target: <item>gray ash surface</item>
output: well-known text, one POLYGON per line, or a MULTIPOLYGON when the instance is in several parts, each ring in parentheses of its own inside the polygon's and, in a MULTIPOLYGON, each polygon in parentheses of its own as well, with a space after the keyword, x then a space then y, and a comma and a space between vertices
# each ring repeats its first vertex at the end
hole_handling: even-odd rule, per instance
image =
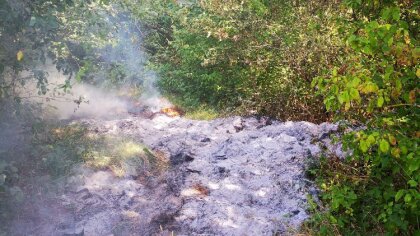
POLYGON ((329 143, 328 134, 337 131, 337 125, 326 123, 318 125, 307 122, 282 122, 252 117, 247 118, 235 117, 205 121, 196 121, 178 117, 172 118, 159 113, 150 117, 136 116, 114 120, 80 119, 71 122, 85 125, 93 135, 114 135, 131 138, 147 146, 152 150, 164 153, 170 166, 166 171, 157 175, 146 175, 142 172, 121 178, 115 176, 109 170, 93 170, 81 165, 75 167, 72 175, 61 182, 64 190, 45 206, 45 202, 31 203, 44 205, 34 212, 32 217, 16 221, 12 228, 15 235, 172 235, 256 235, 293 234, 309 216, 307 212, 307 195, 317 191, 305 177, 305 171, 308 162, 320 155, 319 141, 329 143))

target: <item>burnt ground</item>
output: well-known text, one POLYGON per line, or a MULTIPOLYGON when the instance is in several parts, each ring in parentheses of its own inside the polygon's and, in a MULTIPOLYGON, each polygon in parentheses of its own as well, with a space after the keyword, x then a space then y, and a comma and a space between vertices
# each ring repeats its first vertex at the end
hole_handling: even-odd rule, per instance
POLYGON ((12 235, 215 235, 282 235, 293 234, 309 216, 307 212, 307 194, 316 194, 316 189, 305 176, 306 164, 321 154, 320 142, 329 143, 328 134, 337 131, 337 125, 325 123, 318 125, 307 122, 280 122, 264 118, 248 117, 235 117, 204 121, 189 120, 181 117, 169 117, 163 114, 156 114, 147 117, 134 114, 127 117, 110 120, 86 119, 78 119, 70 122, 84 125, 92 135, 111 135, 129 137, 139 143, 144 144, 167 161, 168 166, 164 171, 155 172, 136 167, 135 171, 122 177, 115 176, 111 170, 99 170, 90 168, 82 163, 75 166, 69 176, 51 182, 52 187, 45 186, 39 187, 38 195, 22 203, 21 213, 9 227, 12 235))

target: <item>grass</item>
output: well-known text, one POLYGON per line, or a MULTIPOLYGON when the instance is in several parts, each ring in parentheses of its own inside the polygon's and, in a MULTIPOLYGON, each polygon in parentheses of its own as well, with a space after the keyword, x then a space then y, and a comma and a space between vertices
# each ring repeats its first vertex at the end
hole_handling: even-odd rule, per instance
POLYGON ((116 176, 120 177, 136 175, 144 171, 151 172, 160 171, 166 168, 168 164, 165 157, 160 153, 155 153, 151 151, 145 146, 128 137, 121 137, 109 135, 99 135, 90 133, 86 128, 78 125, 54 125, 38 127, 34 130, 33 141, 34 147, 33 154, 39 159, 42 164, 43 169, 47 171, 50 175, 56 178, 70 174, 71 170, 76 163, 83 163, 87 166, 96 169, 111 170, 116 176))
POLYGON ((183 111, 185 112, 184 116, 189 119, 196 120, 210 120, 218 118, 223 116, 223 112, 219 111, 205 105, 198 105, 194 106, 188 105, 179 98, 173 95, 169 94, 165 94, 165 97, 173 104, 177 107, 178 107, 183 111))
POLYGON ((198 120, 211 120, 220 117, 220 114, 214 110, 210 108, 207 108, 203 106, 201 106, 194 110, 188 111, 186 112, 185 117, 189 119, 198 120))
POLYGON ((83 153, 83 159, 88 166, 98 169, 110 169, 116 176, 121 177, 131 175, 137 175, 141 172, 152 172, 164 170, 168 165, 166 159, 159 155, 154 153, 142 144, 137 143, 131 139, 127 138, 121 138, 113 136, 105 136, 107 137, 102 137, 94 143, 93 147, 83 153))

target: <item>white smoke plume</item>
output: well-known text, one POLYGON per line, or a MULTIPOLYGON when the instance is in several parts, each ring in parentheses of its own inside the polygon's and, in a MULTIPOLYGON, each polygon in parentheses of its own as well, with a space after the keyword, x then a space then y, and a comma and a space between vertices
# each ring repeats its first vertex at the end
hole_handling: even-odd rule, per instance
POLYGON ((97 118, 113 117, 116 115, 126 114, 133 102, 133 100, 137 100, 136 103, 147 107, 155 113, 163 108, 171 106, 170 102, 163 98, 155 85, 158 78, 155 72, 149 70, 145 68, 146 55, 141 45, 142 38, 141 37, 142 33, 138 26, 126 16, 112 16, 104 13, 104 18, 108 24, 114 26, 118 25, 120 27, 112 27, 115 31, 109 33, 114 44, 110 44, 96 51, 100 64, 104 68, 108 68, 116 65, 122 67, 125 77, 119 81, 110 81, 106 70, 99 72, 87 83, 83 81, 81 82, 71 81, 71 89, 65 93, 57 87, 65 83, 68 78, 58 71, 51 61, 47 61, 46 65, 39 69, 47 72, 48 90, 45 95, 36 95, 37 90, 35 81, 31 84, 25 86, 22 90, 22 98, 29 98, 29 101, 41 103, 45 107, 53 107, 56 113, 60 119, 68 119, 74 117, 84 117, 97 118), (140 87, 141 93, 138 97, 130 97, 127 92, 134 88, 140 87))

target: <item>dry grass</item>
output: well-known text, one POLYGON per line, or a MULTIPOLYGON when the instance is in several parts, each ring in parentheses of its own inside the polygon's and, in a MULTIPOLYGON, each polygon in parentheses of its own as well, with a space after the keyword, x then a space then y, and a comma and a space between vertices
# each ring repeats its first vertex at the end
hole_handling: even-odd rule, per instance
POLYGON ((110 169, 116 176, 121 177, 129 175, 136 176, 140 173, 162 171, 168 167, 168 160, 164 154, 160 152, 155 153, 151 151, 145 146, 130 139, 119 138, 110 136, 99 139, 96 141, 94 147, 92 148, 84 154, 83 158, 88 166, 100 169, 110 169))

